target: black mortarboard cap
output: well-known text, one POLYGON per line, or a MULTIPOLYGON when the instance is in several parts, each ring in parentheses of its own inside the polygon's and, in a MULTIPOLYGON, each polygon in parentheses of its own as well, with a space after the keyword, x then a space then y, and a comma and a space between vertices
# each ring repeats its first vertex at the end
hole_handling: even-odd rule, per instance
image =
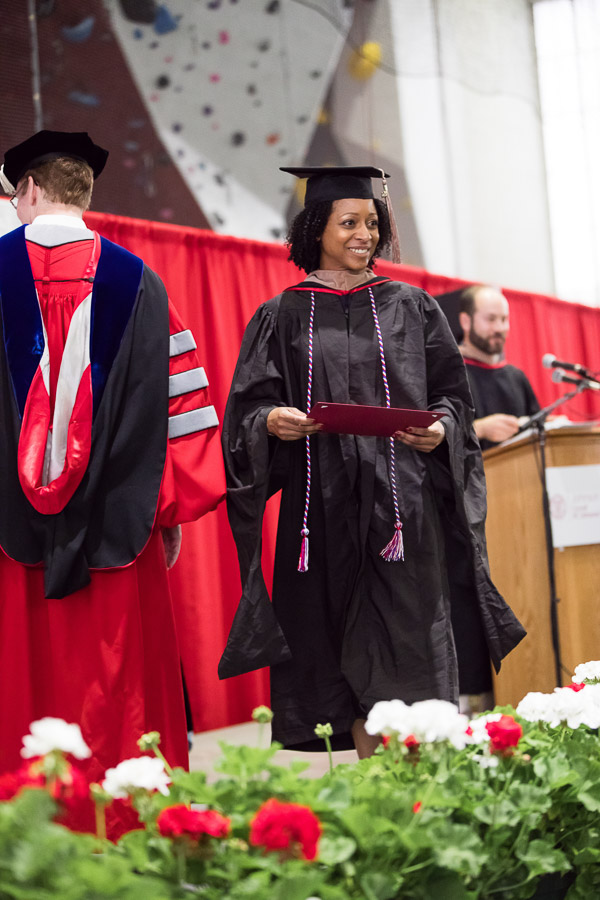
POLYGON ((328 202, 346 198, 359 199, 375 199, 371 179, 376 178, 389 177, 382 170, 372 166, 319 166, 317 167, 281 167, 281 171, 292 174, 299 178, 307 178, 305 205, 315 202, 324 201, 328 202))
POLYGON ((3 177, 16 189, 19 180, 27 170, 53 158, 66 157, 81 160, 89 164, 92 169, 95 179, 99 176, 105 165, 109 152, 95 144, 86 132, 64 132, 43 130, 5 152, 2 170, 3 177))
POLYGON ((397 228, 389 196, 386 180, 389 176, 381 169, 371 166, 321 166, 317 167, 280 167, 280 170, 307 180, 304 205, 322 201, 330 202, 342 199, 375 199, 371 178, 380 178, 382 183, 381 199, 385 202, 390 223, 391 234, 392 260, 396 263, 401 263, 400 246, 397 228))

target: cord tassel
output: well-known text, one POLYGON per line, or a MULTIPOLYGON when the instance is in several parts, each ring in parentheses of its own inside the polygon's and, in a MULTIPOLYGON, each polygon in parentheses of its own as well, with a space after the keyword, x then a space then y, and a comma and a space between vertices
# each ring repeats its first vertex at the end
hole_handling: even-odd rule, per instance
POLYGON ((389 562, 404 561, 404 547, 402 531, 402 523, 398 522, 395 526, 395 532, 393 537, 389 543, 381 550, 380 555, 384 560, 389 562))
POLYGON ((309 555, 309 531, 307 528, 303 528, 301 532, 302 536, 301 548, 297 570, 300 572, 304 573, 308 571, 309 555))

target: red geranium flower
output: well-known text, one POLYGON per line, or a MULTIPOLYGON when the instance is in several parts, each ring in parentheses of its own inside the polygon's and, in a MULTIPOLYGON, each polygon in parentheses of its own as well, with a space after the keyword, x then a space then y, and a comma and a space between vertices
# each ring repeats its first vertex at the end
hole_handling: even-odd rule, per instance
POLYGON ((89 785, 83 773, 69 762, 65 762, 65 766, 61 773, 49 779, 41 769, 41 758, 33 758, 17 771, 0 776, 0 800, 10 800, 23 789, 46 789, 50 795, 62 807, 58 817, 59 822, 65 812, 71 811, 77 807, 89 797, 89 785))
POLYGON ((502 715, 498 721, 494 722, 488 722, 485 727, 490 737, 491 748, 493 752, 498 752, 509 756, 512 751, 511 748, 516 747, 523 733, 521 725, 516 722, 512 716, 502 715))
POLYGON ((254 846, 263 846, 269 851, 286 851, 293 856, 300 856, 307 860, 315 860, 319 840, 322 830, 320 821, 310 808, 293 803, 282 803, 273 797, 263 804, 252 819, 250 825, 250 843, 254 846))
POLYGON ((159 831, 163 836, 175 838, 185 836, 195 841, 199 841, 206 836, 221 837, 227 836, 231 828, 230 819, 213 810, 198 811, 189 809, 185 804, 177 804, 162 810, 157 819, 157 826, 159 831))
POLYGON ((4 801, 9 800, 16 796, 23 787, 39 788, 44 786, 44 779, 42 775, 34 776, 29 773, 29 766, 25 766, 15 772, 8 772, 0 776, 0 801, 4 801))
POLYGON ((410 752, 415 752, 419 747, 420 743, 414 734, 410 734, 405 738, 404 743, 407 748, 410 752))
POLYGON ((412 809, 413 813, 415 813, 415 814, 420 812, 422 807, 422 802, 420 801, 416 801, 413 806, 412 809))

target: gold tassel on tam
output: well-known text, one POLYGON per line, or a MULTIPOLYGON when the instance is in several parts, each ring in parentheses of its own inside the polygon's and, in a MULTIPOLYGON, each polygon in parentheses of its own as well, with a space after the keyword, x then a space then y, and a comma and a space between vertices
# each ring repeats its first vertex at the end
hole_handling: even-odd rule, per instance
POLYGON ((399 235, 395 218, 389 195, 388 187, 384 171, 381 169, 382 185, 382 199, 386 205, 390 224, 392 243, 392 262, 399 264, 401 261, 401 256, 399 235))
POLYGON ((6 194, 13 194, 16 192, 16 188, 12 184, 5 174, 4 171, 4 164, 0 168, 0 185, 6 194))

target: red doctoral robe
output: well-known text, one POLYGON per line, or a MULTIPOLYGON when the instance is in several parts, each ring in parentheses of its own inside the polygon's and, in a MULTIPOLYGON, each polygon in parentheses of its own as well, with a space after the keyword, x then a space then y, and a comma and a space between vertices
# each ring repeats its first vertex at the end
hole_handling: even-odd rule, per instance
MULTIPOLYGON (((224 478, 216 416, 210 401, 207 377, 197 357, 193 338, 169 303, 169 427, 164 421, 164 464, 153 522, 143 549, 129 564, 108 568, 90 568, 90 584, 58 599, 45 597, 43 564, 28 565, 11 558, 5 547, 0 556, 0 773, 21 766, 20 747, 32 721, 50 715, 78 724, 93 755, 80 765, 89 781, 102 781, 106 770, 127 758, 140 755, 136 742, 142 733, 159 730, 162 750, 172 766, 187 766, 188 758, 180 660, 161 529, 196 519, 215 507, 224 495, 224 478)), ((49 520, 77 489, 89 461, 92 407, 89 357, 82 362, 65 350, 69 333, 80 327, 82 306, 90 294, 90 282, 85 280, 95 269, 101 251, 97 235, 71 227, 72 241, 62 225, 39 224, 39 220, 24 233, 43 323, 46 352, 29 390, 19 441, 19 480, 29 502, 49 520), (57 450, 58 462, 38 446, 48 433, 57 450), (80 378, 70 402, 65 399, 65 385, 80 378), (35 466, 51 465, 43 483, 35 466)), ((113 838, 131 824, 117 815, 108 824, 113 838)), ((73 825, 94 830, 91 807, 73 825)))

